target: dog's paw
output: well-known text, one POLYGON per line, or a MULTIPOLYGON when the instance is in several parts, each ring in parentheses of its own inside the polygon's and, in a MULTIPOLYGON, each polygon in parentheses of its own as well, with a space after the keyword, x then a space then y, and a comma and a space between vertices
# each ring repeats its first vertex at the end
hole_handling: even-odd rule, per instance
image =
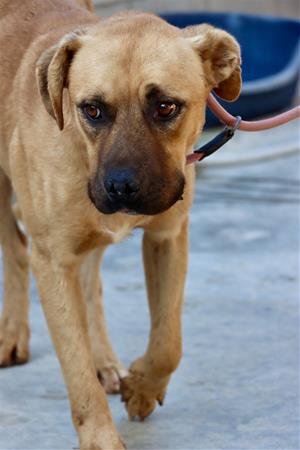
POLYGON ((126 450, 126 446, 120 436, 116 431, 113 426, 106 425, 100 424, 96 424, 91 427, 83 427, 86 428, 79 431, 80 449, 81 450, 126 450))
POLYGON ((101 366, 97 364, 97 374, 100 381, 107 394, 116 394, 120 393, 121 380, 128 375, 128 371, 120 362, 116 362, 113 364, 105 364, 101 366))
POLYGON ((152 413, 155 408, 157 403, 162 406, 166 394, 166 390, 169 379, 169 377, 161 379, 148 378, 146 372, 141 369, 141 365, 138 359, 131 367, 129 375, 121 380, 121 399, 125 404, 130 421, 137 417, 142 421, 152 413))
POLYGON ((30 333, 29 328, 27 324, 16 325, 14 321, 11 319, 2 318, 0 322, 0 367, 6 367, 14 365, 23 364, 27 362, 29 358, 29 339, 30 333))

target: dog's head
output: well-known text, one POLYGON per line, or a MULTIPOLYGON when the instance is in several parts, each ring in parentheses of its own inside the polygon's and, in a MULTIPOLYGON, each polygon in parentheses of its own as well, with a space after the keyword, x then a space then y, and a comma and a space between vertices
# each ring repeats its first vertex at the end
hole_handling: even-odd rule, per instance
POLYGON ((66 126, 79 131, 85 143, 89 169, 88 191, 91 199, 100 212, 107 213, 125 211, 151 215, 165 211, 182 196, 185 182, 185 159, 204 124, 206 98, 213 88, 219 96, 227 100, 233 100, 239 95, 241 84, 239 47, 235 39, 226 32, 207 25, 201 25, 180 30, 153 15, 136 13, 119 15, 102 22, 96 27, 88 31, 77 31, 67 35, 55 46, 45 52, 38 61, 37 72, 39 87, 46 110, 53 116, 61 130, 66 126), (67 100, 68 108, 63 108, 67 100))

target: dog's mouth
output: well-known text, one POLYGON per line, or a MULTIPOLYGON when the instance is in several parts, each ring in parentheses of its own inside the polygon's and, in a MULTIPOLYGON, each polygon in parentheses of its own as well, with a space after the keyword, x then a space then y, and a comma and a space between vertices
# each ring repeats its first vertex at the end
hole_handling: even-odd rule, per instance
POLYGON ((139 215, 139 213, 133 210, 126 208, 122 208, 117 212, 122 213, 128 215, 133 215, 131 216, 139 215))

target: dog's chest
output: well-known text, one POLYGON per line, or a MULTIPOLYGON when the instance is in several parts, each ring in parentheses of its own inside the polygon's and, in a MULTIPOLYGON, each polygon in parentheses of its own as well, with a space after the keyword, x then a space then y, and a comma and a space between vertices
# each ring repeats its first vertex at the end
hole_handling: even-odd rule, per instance
POLYGON ((114 244, 119 242, 130 235, 133 229, 137 227, 141 227, 144 221, 142 216, 128 216, 124 214, 116 214, 112 216, 106 216, 102 217, 101 224, 101 233, 110 244, 114 244))
POLYGON ((104 232, 108 241, 113 244, 121 242, 123 239, 130 235, 132 228, 125 227, 121 227, 117 229, 105 229, 104 232))

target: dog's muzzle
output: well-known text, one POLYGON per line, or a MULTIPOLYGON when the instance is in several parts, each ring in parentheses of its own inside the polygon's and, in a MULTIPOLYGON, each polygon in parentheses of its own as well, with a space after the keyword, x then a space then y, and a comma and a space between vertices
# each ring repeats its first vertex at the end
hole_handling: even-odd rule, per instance
POLYGON ((118 212, 130 214, 153 215, 161 213, 168 209, 182 197, 184 188, 185 180, 182 174, 175 172, 171 180, 165 180, 164 178, 152 176, 141 178, 136 170, 132 168, 112 168, 103 174, 97 173, 93 179, 89 181, 88 192, 91 201, 100 212, 106 214, 112 214, 118 212))

